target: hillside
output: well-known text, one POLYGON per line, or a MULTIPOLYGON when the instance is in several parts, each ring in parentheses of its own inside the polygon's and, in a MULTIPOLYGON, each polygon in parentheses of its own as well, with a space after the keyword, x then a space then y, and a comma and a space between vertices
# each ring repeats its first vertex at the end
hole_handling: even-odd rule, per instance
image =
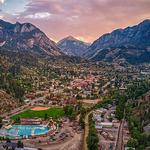
POLYGON ((18 105, 19 107, 19 101, 18 101, 15 99, 10 95, 5 92, 6 91, 0 90, 0 100, 1 98, 0 102, 0 106, 1 110, 0 108, 0 114, 5 113, 3 112, 8 112, 13 109, 17 107, 18 105))
POLYGON ((104 61, 108 61, 112 62, 120 60, 126 61, 133 64, 137 63, 150 62, 150 20, 146 20, 132 27, 128 27, 124 29, 118 29, 113 31, 113 32, 105 34, 95 41, 93 43, 88 49, 88 50, 84 55, 84 57, 94 61, 99 61, 103 60, 104 61))
POLYGON ((88 48, 90 44, 88 43, 83 42, 71 36, 69 36, 61 40, 57 43, 57 45, 61 50, 61 51, 67 55, 72 56, 77 56, 81 57, 85 52, 87 48, 88 48))
POLYGON ((54 56, 58 56, 63 55, 63 54, 56 45, 54 41, 50 40, 40 29, 33 25, 29 23, 25 23, 21 24, 22 23, 17 22, 14 24, 0 20, 0 47, 15 51, 31 51, 36 54, 54 56))

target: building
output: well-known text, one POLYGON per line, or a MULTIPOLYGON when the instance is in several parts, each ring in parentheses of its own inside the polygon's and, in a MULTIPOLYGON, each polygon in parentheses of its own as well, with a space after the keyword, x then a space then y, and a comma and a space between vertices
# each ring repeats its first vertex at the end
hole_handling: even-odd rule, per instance
POLYGON ((99 115, 93 115, 94 120, 98 122, 101 122, 105 120, 99 115))
POLYGON ((97 130, 101 130, 102 128, 102 126, 100 125, 95 125, 95 127, 97 130))
POLYGON ((104 128, 112 128, 113 127, 113 123, 111 122, 100 122, 102 123, 97 123, 97 125, 102 126, 104 128))
POLYGON ((42 120, 39 118, 37 119, 20 119, 21 124, 24 125, 38 125, 42 124, 42 120))

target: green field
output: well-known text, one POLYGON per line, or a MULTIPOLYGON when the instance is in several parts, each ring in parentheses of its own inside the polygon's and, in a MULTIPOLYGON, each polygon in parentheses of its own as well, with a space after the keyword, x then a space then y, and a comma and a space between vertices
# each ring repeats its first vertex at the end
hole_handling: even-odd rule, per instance
POLYGON ((51 108, 47 110, 44 110, 36 111, 30 110, 30 109, 19 114, 12 116, 11 119, 15 120, 20 117, 21 118, 36 118, 34 117, 40 118, 44 118, 46 113, 48 117, 57 118, 59 118, 65 115, 64 114, 63 108, 51 108))

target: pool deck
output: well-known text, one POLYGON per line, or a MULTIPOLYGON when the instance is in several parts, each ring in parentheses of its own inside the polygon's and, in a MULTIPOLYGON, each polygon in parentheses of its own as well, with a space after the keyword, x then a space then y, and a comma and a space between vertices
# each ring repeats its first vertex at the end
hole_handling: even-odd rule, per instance
POLYGON ((8 129, 4 128, 0 129, 1 132, 0 133, 1 136, 8 137, 11 139, 24 139, 28 138, 27 139, 35 137, 44 136, 46 136, 50 134, 56 130, 56 126, 53 125, 50 127, 43 125, 13 125, 12 127, 8 129), (27 133, 29 134, 26 134, 27 133))

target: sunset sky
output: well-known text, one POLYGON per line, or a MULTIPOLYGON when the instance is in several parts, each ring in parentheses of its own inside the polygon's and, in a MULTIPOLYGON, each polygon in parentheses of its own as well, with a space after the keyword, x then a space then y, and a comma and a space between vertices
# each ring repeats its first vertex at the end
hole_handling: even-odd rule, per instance
POLYGON ((48 37, 56 41, 57 41, 69 35, 73 36, 87 42, 92 42, 103 34, 107 32, 111 32, 113 30, 117 28, 122 28, 136 24, 146 19, 150 19, 150 0, 0 0, 0 19, 2 19, 14 23, 18 21, 22 23, 24 22, 28 22, 32 23, 38 27, 48 35, 48 37))

